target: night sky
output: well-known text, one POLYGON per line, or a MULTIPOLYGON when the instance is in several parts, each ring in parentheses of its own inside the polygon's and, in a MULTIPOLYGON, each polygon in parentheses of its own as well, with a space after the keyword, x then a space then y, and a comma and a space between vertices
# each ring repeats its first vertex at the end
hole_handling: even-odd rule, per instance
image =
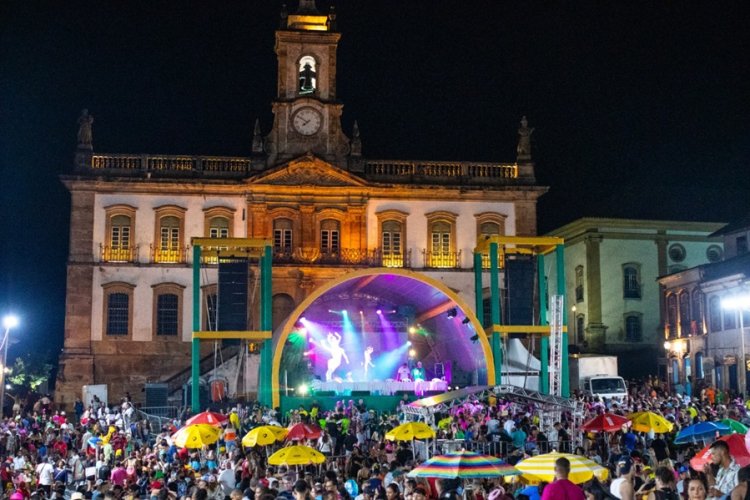
MULTIPOLYGON (((346 133, 358 119, 366 158, 514 161, 519 117, 525 114, 534 128, 533 152, 538 180, 552 188, 539 204, 540 233, 584 216, 726 221, 748 212, 750 152, 750 8, 746 2, 703 2, 703 7, 686 6, 681 2, 538 2, 407 0, 390 1, 338 0, 338 29, 343 33, 338 55, 338 96, 345 103, 343 123, 346 133)), ((0 311, 13 310, 23 317, 12 352, 56 353, 62 345, 69 210, 69 198, 57 176, 71 171, 79 111, 87 107, 94 117, 94 147, 97 152, 233 155, 249 155, 253 122, 259 116, 265 134, 271 125, 276 69, 273 32, 278 25, 280 2, 264 1, 166 2, 38 2, 7 0, 0 5, 0 162, 5 189, 2 196, 2 259, 0 263, 0 311)), ((325 12, 330 2, 319 2, 325 12)))

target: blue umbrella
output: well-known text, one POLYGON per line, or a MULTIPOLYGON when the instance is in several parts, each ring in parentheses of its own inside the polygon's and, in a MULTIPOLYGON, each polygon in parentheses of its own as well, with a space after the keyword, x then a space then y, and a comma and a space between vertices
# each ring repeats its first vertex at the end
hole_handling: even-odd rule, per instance
POLYGON ((706 421, 692 425, 681 430, 677 435, 674 442, 676 444, 696 443, 707 439, 711 439, 715 437, 717 432, 721 435, 731 434, 732 430, 729 426, 720 422, 706 421))
POLYGON ((101 437, 95 436, 88 439, 88 444, 93 447, 95 447, 99 444, 100 444, 102 440, 101 437))

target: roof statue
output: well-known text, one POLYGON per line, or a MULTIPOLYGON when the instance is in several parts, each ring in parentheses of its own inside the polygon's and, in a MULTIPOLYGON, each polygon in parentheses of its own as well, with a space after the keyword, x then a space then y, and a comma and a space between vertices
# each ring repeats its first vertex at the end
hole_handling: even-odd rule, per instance
POLYGON ((361 156, 362 152, 362 146, 361 142, 360 133, 357 121, 355 120, 352 131, 351 147, 350 152, 351 156, 361 156))
POLYGON ((517 149, 517 160, 531 160, 531 142, 530 138, 535 129, 528 127, 528 122, 526 116, 523 116, 521 120, 519 129, 518 130, 519 137, 517 149))
POLYGON ((261 133, 261 129, 259 119, 256 118, 253 134, 252 147, 252 153, 263 153, 263 139, 261 133))
POLYGON ((78 144, 78 149, 92 150, 93 148, 92 125, 95 119, 89 114, 87 109, 83 109, 78 120, 79 127, 77 136, 78 144))

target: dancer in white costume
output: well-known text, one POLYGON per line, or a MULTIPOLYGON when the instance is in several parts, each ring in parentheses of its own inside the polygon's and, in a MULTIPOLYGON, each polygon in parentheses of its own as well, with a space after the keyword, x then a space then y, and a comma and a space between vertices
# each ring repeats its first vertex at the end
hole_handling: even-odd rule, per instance
POLYGON ((342 358, 349 364, 349 360, 344 350, 340 345, 341 339, 342 339, 341 335, 336 332, 329 332, 326 341, 322 342, 321 347, 327 351, 328 351, 331 357, 327 363, 326 381, 331 381, 333 374, 340 365, 342 358))
POLYGON ((365 381, 369 381, 368 372, 370 367, 374 368, 375 366, 372 360, 372 354, 374 350, 373 346, 368 346, 364 352, 364 375, 365 381))

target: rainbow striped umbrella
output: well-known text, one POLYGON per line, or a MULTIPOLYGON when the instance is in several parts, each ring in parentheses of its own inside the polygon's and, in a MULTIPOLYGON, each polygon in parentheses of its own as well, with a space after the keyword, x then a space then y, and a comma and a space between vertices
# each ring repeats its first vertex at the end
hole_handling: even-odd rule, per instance
POLYGON ((414 477, 457 478, 484 478, 517 475, 522 473, 516 468, 495 457, 462 450, 444 455, 435 456, 412 470, 408 475, 414 477))

